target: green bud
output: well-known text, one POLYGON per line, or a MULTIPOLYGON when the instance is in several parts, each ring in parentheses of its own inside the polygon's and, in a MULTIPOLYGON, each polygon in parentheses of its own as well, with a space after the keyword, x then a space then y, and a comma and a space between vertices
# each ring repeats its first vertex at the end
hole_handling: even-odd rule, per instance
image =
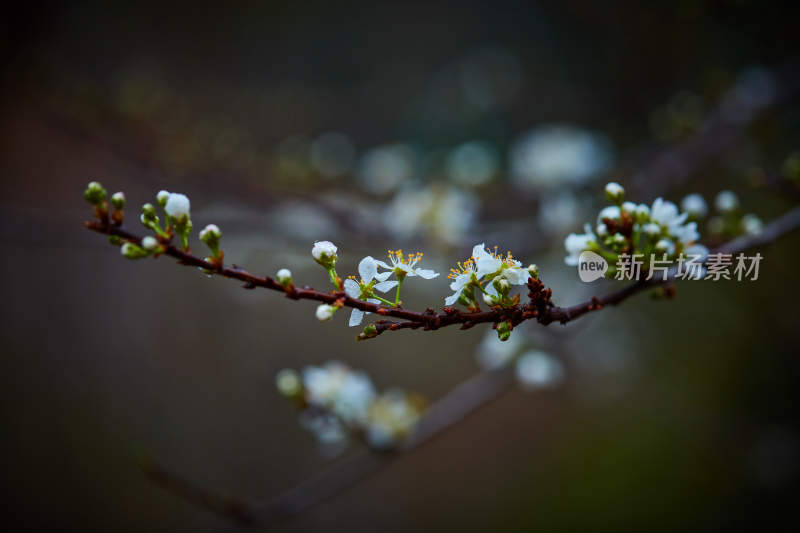
POLYGON ((122 240, 119 236, 115 235, 109 235, 108 240, 110 244, 120 246, 122 245, 122 240))
POLYGON ((292 284, 292 275, 290 270, 283 268, 278 271, 276 275, 277 280, 282 286, 287 287, 292 284))
POLYGON ((148 252, 142 248, 137 245, 130 242, 125 242, 120 249, 121 254, 126 258, 132 260, 136 259, 140 259, 148 256, 148 252))
POLYGON ((151 203, 147 203, 142 206, 142 220, 152 222, 157 221, 158 218, 156 214, 155 208, 151 203))
MULTIPOLYGON (((203 242, 214 252, 218 249, 221 236, 221 230, 214 224, 208 224, 204 229, 200 231, 199 236, 200 240, 203 242)), ((188 224, 191 224, 190 220, 188 224)))
POLYGON ((507 341, 510 337, 513 327, 509 321, 499 322, 496 329, 500 341, 507 341))
POLYGON ((613 202, 617 204, 622 204, 625 195, 625 191, 622 186, 615 182, 611 182, 606 185, 605 189, 605 193, 608 199, 613 202))
POLYGON ((106 191, 100 183, 95 181, 93 181, 88 184, 87 188, 84 193, 84 197, 86 201, 93 205, 98 205, 102 203, 106 198, 106 191))
POLYGON ((166 206, 167 201, 169 197, 169 192, 165 190, 162 190, 158 192, 156 197, 158 205, 160 205, 162 208, 166 206))
POLYGON ((531 278, 538 279, 539 277, 539 269, 537 265, 536 264, 533 264, 529 265, 528 270, 529 273, 531 278))
POLYGON ((498 277, 493 280, 492 284, 496 291, 501 295, 507 295, 511 287, 511 286, 507 279, 502 277, 498 277))
POLYGON ((123 192, 115 192, 111 197, 111 203, 114 208, 118 210, 124 209, 125 205, 125 196, 123 192))
POLYGON ((357 336, 357 340, 364 340, 375 337, 378 334, 377 329, 374 325, 370 324, 365 327, 361 333, 357 336))

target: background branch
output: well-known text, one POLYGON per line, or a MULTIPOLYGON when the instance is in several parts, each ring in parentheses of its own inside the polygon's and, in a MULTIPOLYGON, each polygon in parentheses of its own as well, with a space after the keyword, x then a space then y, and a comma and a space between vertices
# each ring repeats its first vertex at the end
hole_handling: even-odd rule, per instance
MULTIPOLYGON (((246 526, 269 526, 324 501, 354 485, 387 464, 399 454, 411 451, 438 435, 476 410, 502 395, 514 380, 511 366, 499 369, 481 372, 458 385, 430 407, 411 435, 400 448, 393 452, 379 452, 365 448, 356 456, 337 463, 320 474, 304 482, 274 499, 264 503, 249 503, 203 489, 153 463, 145 471, 154 482, 192 503, 246 526)), ((551 322, 557 320, 564 323, 607 305, 617 305, 636 293, 673 281, 669 279, 637 282, 610 294, 568 307, 552 307, 547 318, 551 322)), ((712 253, 736 253, 773 242, 800 226, 800 207, 796 207, 764 227, 758 235, 739 237, 715 249, 712 253)))

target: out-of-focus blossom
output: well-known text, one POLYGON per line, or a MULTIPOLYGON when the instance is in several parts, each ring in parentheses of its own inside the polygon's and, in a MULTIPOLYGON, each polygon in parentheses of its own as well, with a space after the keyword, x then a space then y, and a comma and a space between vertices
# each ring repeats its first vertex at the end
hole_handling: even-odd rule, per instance
POLYGON ((354 165, 356 155, 356 151, 352 141, 347 135, 337 132, 329 132, 319 136, 312 141, 310 148, 310 153, 311 161, 314 166, 323 176, 331 178, 340 176, 351 171, 354 165))
POLYGON ((485 370, 492 370, 506 365, 512 361, 522 345, 522 341, 520 335, 511 335, 507 341, 500 341, 493 330, 487 330, 486 334, 478 346, 476 357, 478 364, 485 370))
POLYGON ((513 145, 510 152, 511 177, 516 184, 524 188, 533 188, 581 184, 603 173, 611 167, 614 157, 612 144, 605 136, 577 127, 565 125, 547 125, 535 129, 521 136, 513 145))
POLYGON ((490 181, 498 170, 499 162, 499 155, 492 144, 482 141, 470 141, 459 146, 452 150, 447 159, 447 172, 451 179, 459 184, 467 186, 476 186, 484 184, 490 181))
POLYGON ((571 228, 577 225, 583 213, 583 205, 573 193, 567 190, 565 190, 556 194, 541 198, 539 206, 538 217, 539 224, 543 231, 550 235, 563 235, 571 228))
POLYGON ((736 194, 732 191, 728 190, 724 190, 717 194, 714 202, 716 209, 720 212, 725 213, 735 211, 739 206, 739 200, 736 194))
POLYGON ((555 386, 561 383, 564 378, 564 371, 563 364, 557 359, 541 351, 533 350, 522 355, 517 361, 515 371, 518 382, 524 387, 530 389, 546 388, 555 386))
POLYGON ((405 144, 391 144, 377 147, 369 150, 363 155, 359 164, 358 176, 363 187, 368 191, 375 194, 384 194, 395 189, 403 183, 413 178, 416 170, 416 158, 413 150, 405 144))
POLYGON ((698 219, 706 216, 708 212, 708 206, 704 199, 700 194, 692 193, 683 198, 681 202, 681 208, 691 216, 698 219))
POLYGON ((370 406, 365 435, 368 443, 373 447, 379 449, 393 448, 399 441, 408 436, 420 417, 421 413, 421 405, 403 391, 396 389, 392 389, 379 396, 370 406))
POLYGON ((412 236, 425 235, 448 244, 461 244, 473 227, 479 205, 477 198, 471 193, 454 188, 432 185, 424 188, 409 187, 399 192, 387 207, 384 221, 388 230, 397 238, 408 238, 412 236))
POLYGON ((759 217, 754 214, 748 214, 742 217, 741 224, 742 230, 749 235, 755 235, 760 234, 763 229, 763 223, 759 217))
POLYGON ((321 366, 309 366, 303 369, 302 378, 307 397, 309 403, 328 410, 349 425, 361 425, 366 422, 370 407, 376 396, 375 390, 369 377, 363 371, 354 371, 342 363, 334 361, 321 366))

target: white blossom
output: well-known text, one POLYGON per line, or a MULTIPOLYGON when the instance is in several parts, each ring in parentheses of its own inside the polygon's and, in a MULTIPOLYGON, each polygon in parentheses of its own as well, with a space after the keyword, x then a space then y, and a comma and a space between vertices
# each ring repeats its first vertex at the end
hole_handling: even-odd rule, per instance
POLYGON ((686 213, 681 214, 676 204, 666 201, 661 198, 657 198, 654 202, 652 206, 650 215, 652 220, 670 229, 683 224, 688 216, 688 214, 686 213))
POLYGON ((370 407, 376 397, 376 393, 372 382, 364 372, 352 370, 340 362, 334 361, 327 363, 323 366, 309 366, 304 368, 302 372, 302 379, 307 395, 307 401, 313 405, 327 409, 347 424, 352 426, 366 423, 370 407))
POLYGON ((165 206, 168 200, 170 194, 168 191, 164 190, 160 190, 156 195, 157 203, 162 206, 165 206))
MULTIPOLYGON (((374 289, 385 292, 395 287, 399 283, 396 281, 386 281, 392 272, 377 273, 377 268, 380 263, 369 255, 361 260, 358 266, 358 270, 361 277, 361 283, 350 277, 344 281, 344 287, 346 294, 352 298, 357 299, 365 300, 371 303, 379 304, 379 300, 368 297, 369 293, 374 289)), ((357 326, 362 322, 364 314, 369 314, 369 313, 353 307, 349 321, 349 326, 357 326)))
POLYGON ((565 263, 570 266, 577 266, 579 261, 579 256, 583 251, 592 249, 597 244, 597 237, 592 233, 591 228, 588 224, 585 224, 585 234, 579 234, 571 233, 565 240, 565 247, 568 255, 565 259, 565 263))
POLYGON ((166 203, 164 207, 166 214, 179 221, 183 221, 189 218, 190 214, 190 202, 188 197, 180 193, 169 193, 166 203))
POLYGON ((400 440, 408 435, 420 418, 420 411, 403 391, 395 389, 384 393, 376 399, 370 407, 365 435, 368 442, 372 447, 379 449, 386 449, 395 446, 400 440))
POLYGON ((402 275, 411 277, 418 276, 424 279, 432 279, 440 275, 434 271, 429 269, 419 269, 415 267, 424 255, 420 252, 404 256, 402 250, 393 251, 391 249, 388 254, 391 264, 391 266, 384 262, 379 260, 375 260, 376 265, 389 270, 389 272, 382 273, 388 275, 394 272, 398 274, 402 271, 402 275))

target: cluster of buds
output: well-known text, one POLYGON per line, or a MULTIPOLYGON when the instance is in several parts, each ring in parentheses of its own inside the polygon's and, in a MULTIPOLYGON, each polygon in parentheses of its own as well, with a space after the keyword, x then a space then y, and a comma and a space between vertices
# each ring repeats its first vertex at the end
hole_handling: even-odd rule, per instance
POLYGON ((312 432, 320 442, 331 444, 340 443, 350 437, 362 438, 369 446, 379 449, 391 449, 397 447, 411 432, 424 410, 424 403, 419 396, 394 389, 378 394, 367 373, 353 370, 338 361, 331 361, 322 366, 307 366, 299 373, 290 369, 281 370, 276 377, 276 385, 280 393, 291 401, 302 412, 301 419, 304 427, 312 432))
MULTIPOLYGON (((182 250, 189 251, 188 239, 193 227, 190 212, 190 201, 187 195, 160 190, 156 196, 156 204, 146 203, 142 205, 140 220, 143 226, 154 232, 156 236, 145 236, 140 242, 126 241, 115 235, 108 237, 111 243, 120 247, 121 254, 128 259, 140 259, 151 255, 156 256, 164 252, 175 234, 179 236, 182 250), (163 209, 163 221, 158 215, 156 205, 163 209)), ((105 223, 109 223, 109 210, 106 191, 99 182, 90 182, 84 193, 85 199, 94 206, 95 216, 105 223)), ((222 266, 224 253, 220 248, 221 229, 214 224, 209 224, 200 232, 199 237, 209 248, 211 256, 205 259, 216 266, 222 266)), ((109 198, 112 209, 110 220, 114 225, 119 225, 123 222, 126 200, 124 192, 116 192, 109 198)))
MULTIPOLYGON (((647 256, 654 255, 660 258, 674 259, 681 254, 707 256, 708 249, 697 243, 700 237, 696 219, 705 213, 705 204, 699 195, 689 195, 682 204, 684 213, 674 203, 657 198, 651 206, 625 201, 625 189, 614 181, 605 186, 606 197, 614 204, 603 208, 599 214, 594 228, 587 223, 582 234, 570 234, 564 242, 568 255, 565 259, 566 265, 577 266, 582 252, 591 251, 604 257, 611 265, 615 265, 620 254, 641 254, 647 256)), ((606 275, 613 278, 615 267, 610 265, 606 275)))
POLYGON ((709 231, 714 237, 727 240, 742 235, 757 235, 763 230, 763 224, 759 217, 752 213, 744 214, 738 197, 733 191, 725 190, 717 194, 714 200, 715 215, 710 218, 707 225, 709 231))

